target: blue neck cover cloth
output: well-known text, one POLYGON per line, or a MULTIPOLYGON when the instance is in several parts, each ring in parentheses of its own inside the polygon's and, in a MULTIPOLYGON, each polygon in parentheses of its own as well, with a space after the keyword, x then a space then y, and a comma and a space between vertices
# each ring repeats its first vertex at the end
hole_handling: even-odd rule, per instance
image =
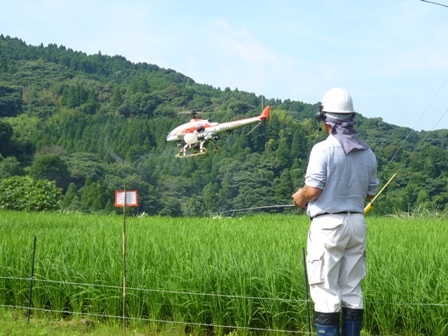
POLYGON ((352 126, 355 124, 354 116, 349 119, 342 119, 332 118, 327 115, 325 123, 332 127, 332 135, 338 140, 341 145, 343 149, 345 154, 349 153, 353 150, 366 150, 370 147, 359 138, 357 133, 352 126))

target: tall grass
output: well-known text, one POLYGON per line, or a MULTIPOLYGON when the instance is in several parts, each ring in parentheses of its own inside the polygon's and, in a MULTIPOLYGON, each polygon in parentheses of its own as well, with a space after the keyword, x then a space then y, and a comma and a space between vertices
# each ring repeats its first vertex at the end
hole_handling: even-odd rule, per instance
POLYGON ((419 218, 411 219, 377 218, 370 221, 367 261, 368 267, 368 276, 364 283, 364 289, 367 294, 366 327, 375 334, 386 335, 394 334, 423 335, 448 335, 448 265, 446 239, 448 235, 448 221, 444 219, 429 219, 419 218))
MULTIPOLYGON (((263 329, 307 331, 307 322, 301 248, 305 246, 309 220, 304 216, 271 215, 228 219, 143 217, 145 218, 127 218, 127 278, 126 313, 128 317, 150 319, 155 325, 164 321, 184 322, 197 331, 215 324, 214 333, 223 334, 232 331, 227 326, 247 327, 263 329)), ((68 312, 118 316, 122 314, 123 253, 122 246, 123 218, 118 216, 94 216, 77 214, 31 213, 0 211, 0 305, 27 306, 33 237, 37 237, 35 276, 33 295, 33 307, 68 312)), ((369 232, 367 257, 368 274, 363 284, 366 307, 364 331, 375 335, 420 334, 447 335, 448 292, 446 242, 448 223, 440 218, 422 219, 368 218, 369 232)), ((239 334, 244 334, 246 329, 240 329, 239 334)))
MULTIPOLYGON (((305 327, 304 304, 296 299, 304 299, 303 277, 300 250, 304 245, 306 233, 306 222, 299 225, 304 219, 290 217, 287 223, 280 217, 253 217, 245 220, 231 219, 215 220, 211 219, 127 218, 127 302, 126 309, 128 316, 170 321, 181 321, 228 326, 250 326, 256 328, 279 328, 296 329, 305 327)), ((31 249, 33 237, 37 235, 37 244, 33 306, 60 311, 85 312, 116 316, 120 316, 122 312, 122 218, 97 216, 1 212, 1 251, 8 251, 9 256, 0 260, 0 276, 29 278, 30 272, 31 249), (108 287, 77 285, 77 283, 114 286, 108 287), (38 281, 50 279, 55 282, 38 281)), ((2 302, 26 307, 28 282, 1 279, 2 302)))

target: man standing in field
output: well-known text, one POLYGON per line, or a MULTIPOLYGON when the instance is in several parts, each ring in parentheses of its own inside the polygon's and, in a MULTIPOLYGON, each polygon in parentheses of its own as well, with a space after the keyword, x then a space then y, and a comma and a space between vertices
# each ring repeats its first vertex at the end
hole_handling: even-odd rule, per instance
POLYGON ((325 140, 315 145, 311 152, 305 179, 305 185, 292 195, 296 208, 307 208, 307 213, 312 220, 308 235, 307 248, 307 267, 310 293, 315 305, 315 319, 317 335, 339 336, 340 311, 342 310, 342 336, 360 335, 363 315, 363 300, 361 282, 366 273, 365 253, 366 243, 366 223, 363 212, 365 200, 373 198, 377 191, 378 183, 376 158, 369 146, 359 139, 356 132, 353 128, 355 115, 352 99, 348 92, 340 88, 330 89, 324 96, 317 117, 321 121, 328 136, 325 140))

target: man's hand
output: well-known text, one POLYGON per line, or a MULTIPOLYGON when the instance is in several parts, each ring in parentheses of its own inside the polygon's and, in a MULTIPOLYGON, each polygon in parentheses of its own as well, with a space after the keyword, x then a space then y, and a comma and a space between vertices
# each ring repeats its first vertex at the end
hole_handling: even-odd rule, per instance
POLYGON ((305 201, 302 194, 303 194, 303 188, 299 188, 297 192, 292 195, 293 201, 294 201, 294 205, 298 208, 306 208, 308 202, 304 203, 305 201))
POLYGON ((299 189, 297 192, 292 195, 292 198, 294 202, 294 205, 299 208, 306 208, 308 204, 309 201, 313 201, 317 199, 320 195, 322 191, 321 189, 312 187, 305 185, 304 187, 299 189))

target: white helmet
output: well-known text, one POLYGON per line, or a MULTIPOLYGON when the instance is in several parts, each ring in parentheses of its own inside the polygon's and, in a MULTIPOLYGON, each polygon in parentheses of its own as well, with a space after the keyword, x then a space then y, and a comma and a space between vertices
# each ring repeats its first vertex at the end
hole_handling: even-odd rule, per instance
POLYGON ((345 90, 341 88, 334 88, 326 92, 322 100, 322 112, 327 113, 327 112, 331 113, 344 114, 355 113, 353 106, 353 102, 351 97, 349 93, 345 90))

